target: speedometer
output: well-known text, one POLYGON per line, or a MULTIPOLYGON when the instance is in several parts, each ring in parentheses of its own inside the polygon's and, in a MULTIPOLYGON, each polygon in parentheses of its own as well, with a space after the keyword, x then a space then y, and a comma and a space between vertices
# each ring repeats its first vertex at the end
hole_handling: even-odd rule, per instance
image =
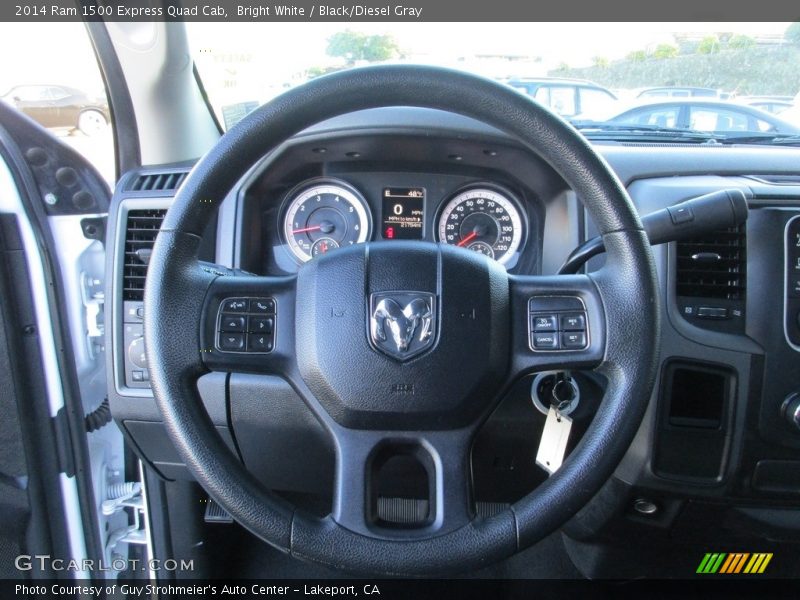
POLYGON ((458 192, 444 207, 439 217, 437 231, 439 241, 468 249, 488 256, 503 264, 508 263, 520 249, 524 234, 523 222, 519 209, 509 193, 498 189, 486 187, 475 187, 458 192))
POLYGON ((314 256, 331 251, 337 248, 367 241, 371 234, 372 223, 370 213, 365 200, 357 190, 345 182, 333 179, 320 179, 311 181, 292 191, 287 197, 283 223, 284 236, 293 255, 302 262, 306 262, 314 256))

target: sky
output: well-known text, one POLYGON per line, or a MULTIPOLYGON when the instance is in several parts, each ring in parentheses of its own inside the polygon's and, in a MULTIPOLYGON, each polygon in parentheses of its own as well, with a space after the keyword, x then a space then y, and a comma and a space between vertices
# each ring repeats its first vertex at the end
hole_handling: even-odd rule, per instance
POLYGON ((471 54, 495 53, 539 55, 556 64, 566 62, 573 66, 588 64, 594 56, 601 55, 609 59, 621 58, 631 50, 642 49, 651 44, 672 42, 674 31, 715 32, 725 31, 750 34, 779 34, 786 30, 788 23, 360 23, 286 23, 274 28, 268 24, 256 23, 214 24, 190 23, 190 38, 197 45, 246 49, 261 48, 279 53, 282 63, 297 64, 324 57, 328 37, 333 33, 347 28, 372 34, 390 34, 399 42, 400 47, 416 54, 426 54, 440 59, 471 54))
POLYGON ((311 66, 327 66, 336 60, 326 55, 327 41, 333 33, 347 29, 370 34, 390 34, 410 56, 409 61, 459 68, 492 77, 517 76, 540 76, 565 62, 571 67, 588 66, 597 55, 610 60, 620 59, 633 50, 652 49, 662 43, 673 43, 676 32, 690 32, 702 35, 718 32, 742 33, 753 36, 783 34, 788 23, 285 23, 276 27, 262 23, 209 24, 205 23, 190 23, 188 32, 194 55, 210 96, 217 106, 250 99, 262 102, 279 93, 281 82, 293 82, 298 73, 311 66), (475 60, 468 57, 487 54, 541 57, 541 63, 523 63, 512 66, 501 60, 475 60), (252 63, 238 66, 220 62, 216 57, 225 53, 253 54, 252 63), (222 84, 232 78, 237 80, 235 89, 222 84), (502 72, 511 68, 518 72, 502 72))
MULTIPOLYGON (((540 56, 542 61, 537 68, 543 70, 565 63, 574 67, 588 65, 596 55, 612 60, 624 57, 628 52, 672 42, 674 32, 708 33, 726 31, 751 35, 784 33, 788 23, 443 23, 188 23, 188 30, 192 53, 211 93, 223 93, 213 78, 226 77, 226 70, 237 69, 236 65, 212 63, 212 57, 227 53, 250 53, 253 57, 249 70, 237 75, 261 93, 290 79, 294 74, 311 66, 324 66, 332 61, 325 53, 328 38, 334 33, 348 28, 370 34, 391 34, 416 61, 469 68, 462 58, 478 54, 506 54, 540 56)), ((18 83, 64 83, 92 92, 102 89, 98 71, 83 25, 79 23, 0 23, 0 56, 5 57, 0 72, 0 95, 18 83)), ((249 89, 239 89, 240 93, 251 93, 249 89)))

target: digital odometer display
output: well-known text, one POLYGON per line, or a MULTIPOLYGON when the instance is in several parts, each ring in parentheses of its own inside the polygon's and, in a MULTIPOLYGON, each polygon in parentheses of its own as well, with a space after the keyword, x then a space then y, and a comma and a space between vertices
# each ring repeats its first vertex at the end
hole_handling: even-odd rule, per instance
POLYGON ((382 200, 382 238, 387 239, 418 240, 423 238, 424 232, 424 212, 425 190, 421 188, 388 188, 383 189, 382 200))

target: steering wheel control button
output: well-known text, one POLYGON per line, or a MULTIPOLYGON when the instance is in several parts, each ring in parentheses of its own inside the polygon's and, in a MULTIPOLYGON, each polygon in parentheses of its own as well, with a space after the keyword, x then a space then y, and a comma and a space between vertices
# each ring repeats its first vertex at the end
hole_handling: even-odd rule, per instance
POLYGON ((275 343, 276 303, 273 298, 228 298, 221 301, 217 323, 217 349, 222 352, 251 353, 267 353, 273 351, 275 343))
POLYGON ((561 316, 561 330, 566 331, 585 331, 585 320, 583 314, 570 314, 561 316))
POLYGON ((588 324, 586 309, 581 299, 577 297, 565 296, 544 296, 530 298, 528 303, 529 313, 529 325, 530 347, 532 351, 572 351, 583 350, 588 347, 588 324))
POLYGON ((245 345, 245 338, 244 334, 238 333, 221 333, 219 340, 219 345, 222 350, 231 351, 240 351, 244 349, 245 345))
POLYGON ((586 347, 586 336, 584 332, 566 332, 561 334, 561 344, 564 349, 582 349, 586 347))
POLYGON ((251 352, 270 352, 273 348, 273 344, 272 337, 267 334, 249 334, 247 338, 247 350, 251 352))
POLYGON ((223 315, 221 322, 221 330, 224 332, 241 332, 245 331, 245 317, 239 316, 223 315))
POLYGON ((249 303, 249 312, 253 313, 274 314, 276 306, 274 299, 263 298, 259 299, 251 299, 249 303))
POLYGON ((248 319, 248 325, 247 330, 251 333, 264 333, 271 334, 274 326, 274 319, 271 317, 258 317, 250 316, 248 319))
POLYGON ((558 340, 558 333, 533 333, 533 347, 537 349, 556 349, 559 347, 558 340))
POLYGON ((244 299, 229 299, 223 302, 222 309, 223 312, 233 312, 242 313, 247 312, 248 308, 248 301, 244 299))
POLYGON ((539 315, 532 317, 532 327, 534 332, 554 332, 558 330, 557 317, 552 315, 539 315))

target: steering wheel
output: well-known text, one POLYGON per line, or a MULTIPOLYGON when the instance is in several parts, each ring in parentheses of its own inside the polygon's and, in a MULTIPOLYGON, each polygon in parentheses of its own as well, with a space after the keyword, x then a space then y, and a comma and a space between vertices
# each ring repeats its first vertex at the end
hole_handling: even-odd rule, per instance
POLYGON ((219 504, 250 532, 293 556, 360 573, 433 575, 473 569, 511 555, 553 532, 584 506, 610 477, 636 433, 653 388, 660 326, 656 277, 648 240, 624 187, 583 137, 556 115, 506 86, 461 72, 429 67, 381 66, 346 71, 311 80, 257 109, 231 130, 196 165, 169 209, 151 256, 145 298, 145 335, 153 392, 171 440, 198 481, 219 504), (223 198, 254 163, 296 133, 327 118, 354 111, 387 106, 417 106, 459 113, 497 127, 546 160, 578 194, 602 235, 608 256, 603 268, 585 276, 511 276, 492 259, 460 248, 423 242, 369 242, 337 250, 305 263, 296 276, 264 277, 203 265, 197 257, 202 234, 223 198), (526 373, 559 369, 596 369, 609 383, 591 426, 559 470, 537 488, 501 513, 486 519, 475 515, 471 488, 470 453, 473 437, 511 383, 526 373), (207 415, 197 391, 196 380, 209 370, 260 372, 284 377, 332 436, 336 452, 333 510, 324 519, 306 514, 264 488, 224 444, 207 415), (419 528, 391 528, 377 521, 371 484, 376 462, 388 452, 413 453, 424 463, 430 479, 430 518, 419 528), (258 354, 224 352, 217 344, 218 319, 222 308, 273 311, 274 336, 258 354), (585 319, 584 337, 570 348, 536 348, 531 333, 532 314, 578 310, 585 319))

